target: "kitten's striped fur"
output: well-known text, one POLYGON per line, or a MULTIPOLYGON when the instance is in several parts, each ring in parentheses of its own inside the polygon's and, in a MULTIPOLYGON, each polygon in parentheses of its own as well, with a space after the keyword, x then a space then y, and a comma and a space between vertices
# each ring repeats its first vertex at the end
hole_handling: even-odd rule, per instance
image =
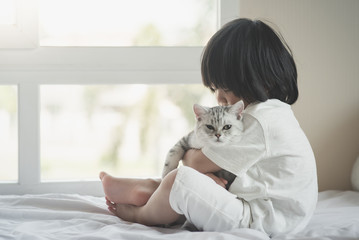
MULTIPOLYGON (((233 144, 238 138, 243 130, 243 124, 241 120, 241 114, 244 108, 244 102, 240 101, 231 106, 218 106, 210 108, 201 106, 196 104, 194 106, 194 110, 197 120, 195 129, 178 141, 169 151, 167 155, 162 174, 162 178, 169 173, 169 172, 178 167, 179 162, 183 157, 186 151, 190 149, 200 149, 205 146, 233 144)), ((220 177, 225 178, 228 182, 227 187, 233 182, 235 175, 225 170, 222 170, 215 174, 220 177)))

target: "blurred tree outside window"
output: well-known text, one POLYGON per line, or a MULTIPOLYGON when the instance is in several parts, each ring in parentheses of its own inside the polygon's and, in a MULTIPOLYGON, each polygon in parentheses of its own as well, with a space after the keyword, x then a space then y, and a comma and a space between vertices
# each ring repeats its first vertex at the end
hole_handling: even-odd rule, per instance
POLYGON ((13 72, 31 69, 30 74, 19 78, 16 83, 6 79, 4 85, 0 85, 0 181, 16 181, 20 178, 20 185, 31 179, 35 184, 38 180, 38 164, 41 164, 41 181, 97 179, 98 172, 104 170, 117 176, 146 177, 159 176, 168 150, 184 135, 193 129, 195 122, 192 106, 195 102, 209 106, 216 105, 211 92, 200 84, 178 84, 179 79, 186 78, 187 82, 197 82, 192 75, 199 73, 199 65, 181 63, 187 63, 188 56, 199 56, 200 52, 219 25, 218 8, 220 2, 216 0, 50 0, 29 1, 0 0, 0 26, 13 25, 23 26, 19 31, 19 35, 11 35, 4 45, 12 55, 13 47, 22 49, 16 49, 16 56, 3 64, 13 72), (25 102, 19 113, 17 99, 24 99, 24 91, 18 91, 16 84, 21 88, 22 83, 31 85, 29 92, 32 98, 40 101, 40 113, 38 125, 25 125, 36 130, 40 127, 40 136, 36 134, 28 134, 22 127, 20 134, 32 139, 36 142, 31 161, 35 168, 27 172, 28 155, 18 152, 18 115, 37 119, 37 111, 26 111, 32 107, 25 102), (122 79, 117 79, 116 73, 122 71, 148 71, 156 77, 157 72, 176 74, 173 82, 161 79, 156 81, 164 84, 157 84, 141 77, 136 77, 135 82, 144 84, 123 84, 122 79), (165 64, 147 64, 148 61, 136 61, 128 63, 128 57, 133 52, 139 55, 148 57, 147 49, 161 49, 157 59, 164 59, 165 64), (165 50, 176 49, 181 52, 185 48, 184 55, 178 54, 170 65, 165 60, 171 58, 165 50), (91 78, 82 80, 91 71, 103 72, 104 79, 91 78), (129 49, 130 54, 108 54, 109 50, 116 49, 129 49), (19 167, 30 175, 25 178, 18 177, 19 167), (31 36, 26 42, 14 40, 24 39, 16 36, 25 36, 31 31, 31 36), (40 148, 40 159, 37 158, 38 150, 40 148), (102 80, 110 85, 100 84, 102 80), (52 53, 59 54, 57 58, 52 53))
POLYGON ((39 0, 40 46, 204 46, 210 37, 216 31, 217 17, 217 0, 130 0, 39 0))
POLYGON ((195 122, 195 117, 192 109, 194 103, 206 104, 210 103, 214 105, 214 99, 210 91, 199 84, 195 85, 146 85, 130 84, 128 85, 93 85, 89 86, 77 85, 42 85, 40 89, 41 103, 41 171, 43 180, 74 179, 87 179, 97 177, 99 170, 105 170, 118 176, 143 177, 160 176, 165 157, 169 149, 183 136, 193 129, 195 122))

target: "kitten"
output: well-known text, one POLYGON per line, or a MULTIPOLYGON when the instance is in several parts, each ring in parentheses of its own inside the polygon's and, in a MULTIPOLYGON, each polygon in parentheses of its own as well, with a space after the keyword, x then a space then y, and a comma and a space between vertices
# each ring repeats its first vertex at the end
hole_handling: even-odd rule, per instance
MULTIPOLYGON (((167 155, 162 174, 162 177, 166 176, 169 172, 178 167, 179 162, 183 157, 186 151, 190 149, 200 149, 205 146, 218 145, 227 145, 232 143, 239 139, 240 135, 243 130, 243 124, 241 120, 241 114, 244 108, 244 101, 240 101, 231 106, 218 106, 210 108, 195 104, 193 108, 197 120, 195 129, 178 141, 170 150, 167 155)), ((219 177, 223 178, 229 181, 225 188, 228 188, 235 178, 235 175, 225 170, 221 170, 215 174, 219 177)))

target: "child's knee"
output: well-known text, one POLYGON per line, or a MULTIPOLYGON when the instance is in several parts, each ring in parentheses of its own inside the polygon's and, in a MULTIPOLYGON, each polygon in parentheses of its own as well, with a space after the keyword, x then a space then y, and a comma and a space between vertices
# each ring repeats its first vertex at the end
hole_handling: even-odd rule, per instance
POLYGON ((163 188, 169 191, 170 191, 174 183, 177 173, 177 169, 176 169, 172 171, 165 176, 161 183, 162 187, 163 188))

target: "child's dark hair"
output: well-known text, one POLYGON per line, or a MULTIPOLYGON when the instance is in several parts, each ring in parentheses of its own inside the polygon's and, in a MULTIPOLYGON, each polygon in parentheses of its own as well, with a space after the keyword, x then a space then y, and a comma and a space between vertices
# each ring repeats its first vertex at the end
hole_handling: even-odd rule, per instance
POLYGON ((237 19, 228 23, 219 30, 209 41, 203 53, 201 67, 202 78, 204 85, 213 91, 218 88, 232 91, 236 96, 242 98, 246 103, 259 102, 263 102, 269 99, 278 99, 286 103, 291 104, 295 103, 298 97, 297 78, 297 72, 295 63, 290 49, 280 35, 273 30, 266 24, 259 20, 253 21, 249 19, 237 19))

